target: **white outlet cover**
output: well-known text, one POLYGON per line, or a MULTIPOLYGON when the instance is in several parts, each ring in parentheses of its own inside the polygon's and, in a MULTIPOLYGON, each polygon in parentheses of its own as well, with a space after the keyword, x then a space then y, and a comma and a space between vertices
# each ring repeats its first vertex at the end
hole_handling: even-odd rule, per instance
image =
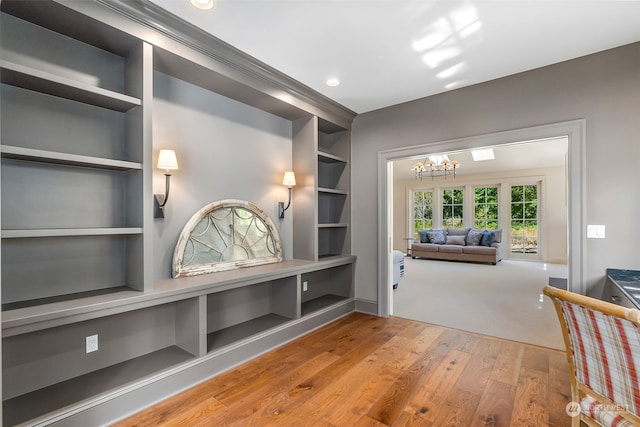
POLYGON ((98 335, 92 335, 86 337, 86 353, 88 353, 98 351, 98 335))
POLYGON ((605 225, 588 225, 587 228, 587 238, 599 238, 604 239, 605 237, 605 225))

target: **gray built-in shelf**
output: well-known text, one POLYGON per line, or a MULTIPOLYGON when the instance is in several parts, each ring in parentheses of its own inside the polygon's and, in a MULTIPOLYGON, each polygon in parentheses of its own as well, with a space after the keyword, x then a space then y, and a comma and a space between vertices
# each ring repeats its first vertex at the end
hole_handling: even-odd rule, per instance
MULTIPOLYGON (((76 299, 85 294, 106 293, 125 287, 140 291, 151 286, 144 259, 146 241, 143 213, 146 202, 143 184, 145 174, 149 173, 150 132, 146 131, 151 113, 142 111, 144 98, 151 99, 151 92, 142 84, 145 73, 152 74, 150 48, 111 29, 114 40, 127 40, 125 48, 110 51, 86 42, 94 36, 74 38, 3 12, 0 69, 2 97, 2 144, 0 148, 2 175, 2 303, 4 308, 46 304, 66 298, 76 299)), ((27 7, 38 22, 57 21, 54 14, 63 10, 52 2, 35 3, 7 2, 7 9, 27 7)))
POLYGON ((294 121, 294 167, 302 176, 314 176, 315 187, 295 188, 294 193, 294 201, 296 205, 294 228, 297 237, 302 235, 304 229, 315 229, 313 239, 308 238, 294 238, 294 253, 296 257, 314 260, 351 254, 349 224, 350 226, 350 134, 349 129, 334 125, 318 118, 294 121), (308 200, 315 200, 314 204, 304 204, 308 200))
POLYGON ((3 424, 103 426, 353 311, 355 258, 350 253, 350 127, 355 113, 163 11, 152 3, 127 1, 3 0, 0 4, 0 109, 2 120, 0 153, 2 312, 3 424), (156 70, 292 121, 293 168, 297 176, 312 184, 294 189, 294 258, 280 263, 178 279, 153 280, 152 156, 153 76, 156 70), (100 350, 86 354, 85 337, 98 334, 100 350))
POLYGON ((50 95, 118 111, 125 112, 136 106, 142 105, 140 99, 123 94, 75 81, 49 73, 3 60, 0 60, 0 68, 2 83, 50 95))
POLYGON ((33 149, 29 148, 0 145, 0 153, 3 158, 63 165, 125 171, 128 170, 142 170, 142 163, 80 155, 33 149))
POLYGON ((19 308, 5 312, 3 318, 5 423, 27 420, 52 411, 57 411, 72 403, 117 392, 120 387, 174 370, 188 369, 196 363, 215 363, 215 356, 232 350, 243 342, 252 347, 272 333, 286 333, 287 329, 298 328, 308 319, 313 322, 313 315, 332 315, 353 309, 353 256, 324 262, 294 260, 243 269, 183 278, 160 280, 154 290, 147 292, 124 291, 87 297, 81 300, 66 300, 39 306, 19 308), (100 352, 85 355, 83 347, 70 348, 70 344, 92 334, 100 335, 100 352), (22 363, 26 352, 37 356, 27 364, 22 363), (301 286, 306 281, 306 292, 301 286))

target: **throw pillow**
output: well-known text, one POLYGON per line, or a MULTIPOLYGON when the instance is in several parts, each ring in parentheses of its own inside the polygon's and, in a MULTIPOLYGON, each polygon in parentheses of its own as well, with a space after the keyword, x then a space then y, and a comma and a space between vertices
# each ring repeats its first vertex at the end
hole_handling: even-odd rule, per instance
POLYGON ((429 230, 427 233, 429 241, 434 244, 444 244, 446 243, 446 239, 445 235, 444 230, 429 230))
POLYGON ((428 231, 432 231, 431 230, 423 229, 418 232, 420 241, 420 243, 429 243, 428 232, 428 231))
POLYGON ((471 229, 472 228, 468 227, 466 228, 447 228, 446 231, 446 235, 457 236, 462 236, 466 237, 471 229))
POLYGON ((482 238, 480 244, 482 246, 491 246, 496 240, 495 232, 486 230, 484 232, 483 230, 482 238))
POLYGON ((466 239, 466 245, 471 246, 479 246, 483 235, 483 231, 473 229, 469 231, 469 232, 466 239))
POLYGON ((451 245, 456 245, 465 246, 465 240, 464 236, 446 236, 446 244, 451 245))

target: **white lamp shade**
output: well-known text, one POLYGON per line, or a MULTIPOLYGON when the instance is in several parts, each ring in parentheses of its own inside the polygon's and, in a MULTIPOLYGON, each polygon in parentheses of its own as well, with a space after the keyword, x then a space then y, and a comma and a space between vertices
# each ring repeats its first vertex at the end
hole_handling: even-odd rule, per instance
POLYGON ((159 153, 157 165, 158 169, 171 170, 178 170, 178 165, 175 152, 174 150, 162 149, 159 153))
POLYGON ((284 175, 283 184, 284 185, 288 187, 292 187, 296 185, 295 175, 293 171, 286 171, 284 175))

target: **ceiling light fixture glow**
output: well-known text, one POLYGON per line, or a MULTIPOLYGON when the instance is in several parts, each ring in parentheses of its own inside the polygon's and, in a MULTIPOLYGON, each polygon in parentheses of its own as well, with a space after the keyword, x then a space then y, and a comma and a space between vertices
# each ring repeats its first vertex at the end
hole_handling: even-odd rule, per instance
POLYGON ((326 86, 331 87, 335 87, 339 86, 341 82, 340 81, 338 78, 330 78, 325 82, 326 86))
POLYGON ((213 8, 215 4, 214 0, 190 0, 190 3, 195 7, 202 10, 209 10, 213 8))

